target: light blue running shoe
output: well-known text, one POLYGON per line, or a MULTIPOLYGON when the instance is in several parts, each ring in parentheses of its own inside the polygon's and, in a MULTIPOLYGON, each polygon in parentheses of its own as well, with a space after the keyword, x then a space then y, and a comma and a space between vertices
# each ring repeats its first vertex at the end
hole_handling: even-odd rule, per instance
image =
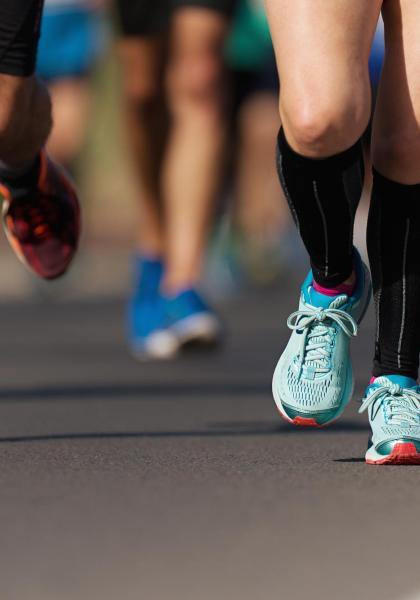
POLYGON ((175 335, 167 329, 166 302, 160 292, 160 286, 163 274, 163 265, 161 261, 146 259, 140 256, 134 256, 133 290, 128 303, 128 336, 129 346, 133 355, 139 359, 167 359, 172 357, 177 353, 179 345, 175 335))
POLYGON ((357 334, 357 326, 361 321, 369 305, 371 294, 371 283, 369 271, 355 248, 354 255, 357 279, 356 289, 350 298, 346 294, 331 297, 318 293, 313 287, 313 276, 311 270, 301 288, 300 309, 289 316, 287 323, 292 332, 290 339, 275 369, 272 388, 275 401, 279 411, 286 420, 297 425, 313 427, 325 426, 339 417, 350 400, 353 392, 354 382, 349 347, 350 339, 357 334))
POLYGON ((180 348, 187 345, 197 345, 205 346, 214 345, 220 342, 222 338, 222 327, 220 319, 212 308, 207 303, 199 292, 192 287, 181 292, 176 295, 165 299, 166 303, 165 309, 168 329, 175 337, 180 348))
POLYGON ((420 388, 414 379, 397 375, 385 375, 377 378, 368 386, 359 412, 368 411, 369 419, 372 430, 372 435, 366 455, 367 464, 384 465, 393 465, 420 464, 420 388))

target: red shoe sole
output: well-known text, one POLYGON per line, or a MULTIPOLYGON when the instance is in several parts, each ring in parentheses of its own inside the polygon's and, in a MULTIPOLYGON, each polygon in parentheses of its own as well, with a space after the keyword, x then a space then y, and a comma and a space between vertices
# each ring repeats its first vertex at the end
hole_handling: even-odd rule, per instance
POLYGON ((278 412, 282 419, 290 424, 300 427, 309 428, 315 428, 319 429, 328 426, 331 422, 324 424, 318 424, 315 419, 311 418, 307 418, 298 416, 293 419, 286 417, 280 410, 276 405, 276 407, 278 412))
POLYGON ((400 443, 395 445, 391 454, 383 459, 377 460, 366 459, 367 464, 378 465, 420 465, 420 453, 418 453, 415 444, 410 442, 400 443))

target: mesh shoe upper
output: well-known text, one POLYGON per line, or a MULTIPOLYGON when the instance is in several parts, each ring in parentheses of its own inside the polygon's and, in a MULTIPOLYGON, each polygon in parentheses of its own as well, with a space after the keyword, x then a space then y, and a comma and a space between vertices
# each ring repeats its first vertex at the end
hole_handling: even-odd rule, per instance
POLYGON ((361 407, 359 412, 368 411, 370 423, 372 428, 372 436, 371 441, 377 452, 388 453, 390 448, 389 442, 393 442, 401 440, 418 442, 420 449, 420 386, 416 385, 407 378, 392 375, 379 377, 368 387, 361 407))
POLYGON ((342 400, 342 395, 350 376, 348 364, 348 352, 349 338, 357 333, 357 326, 352 317, 345 310, 347 302, 347 296, 340 296, 331 302, 330 308, 322 309, 306 304, 302 297, 299 310, 289 318, 289 324, 294 330, 279 365, 278 379, 278 390, 284 404, 301 413, 311 413, 330 410, 339 406, 342 400))
POLYGON ((351 398, 353 387, 353 376, 349 350, 350 339, 357 334, 357 324, 362 318, 369 303, 371 286, 369 272, 355 250, 355 257, 357 272, 357 286, 352 296, 342 295, 330 297, 316 293, 313 287, 313 279, 311 271, 302 287, 299 309, 289 317, 288 324, 292 334, 276 368, 273 379, 273 394, 280 412, 288 419, 294 421, 298 418, 313 419, 317 425, 323 425, 337 417, 351 398))

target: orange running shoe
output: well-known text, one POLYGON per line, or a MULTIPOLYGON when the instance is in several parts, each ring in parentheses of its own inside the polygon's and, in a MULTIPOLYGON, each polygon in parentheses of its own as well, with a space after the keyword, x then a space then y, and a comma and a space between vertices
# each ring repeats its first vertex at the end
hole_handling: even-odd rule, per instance
POLYGON ((61 168, 57 165, 42 150, 40 172, 37 186, 27 194, 21 197, 13 197, 9 189, 0 183, 0 194, 3 198, 3 205, 2 209, 4 226, 7 237, 18 258, 37 275, 45 279, 55 279, 64 274, 68 268, 76 252, 80 233, 80 208, 76 191, 71 181, 61 168))

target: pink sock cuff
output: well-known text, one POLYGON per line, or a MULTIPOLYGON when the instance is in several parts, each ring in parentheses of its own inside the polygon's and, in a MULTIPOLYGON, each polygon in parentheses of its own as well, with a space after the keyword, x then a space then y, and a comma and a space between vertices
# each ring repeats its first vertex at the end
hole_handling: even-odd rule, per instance
POLYGON ((337 296, 343 294, 350 296, 352 295, 356 286, 355 284, 353 285, 345 284, 341 284, 333 288, 326 288, 318 284, 314 279, 313 285, 314 289, 318 292, 324 295, 331 296, 337 296))

